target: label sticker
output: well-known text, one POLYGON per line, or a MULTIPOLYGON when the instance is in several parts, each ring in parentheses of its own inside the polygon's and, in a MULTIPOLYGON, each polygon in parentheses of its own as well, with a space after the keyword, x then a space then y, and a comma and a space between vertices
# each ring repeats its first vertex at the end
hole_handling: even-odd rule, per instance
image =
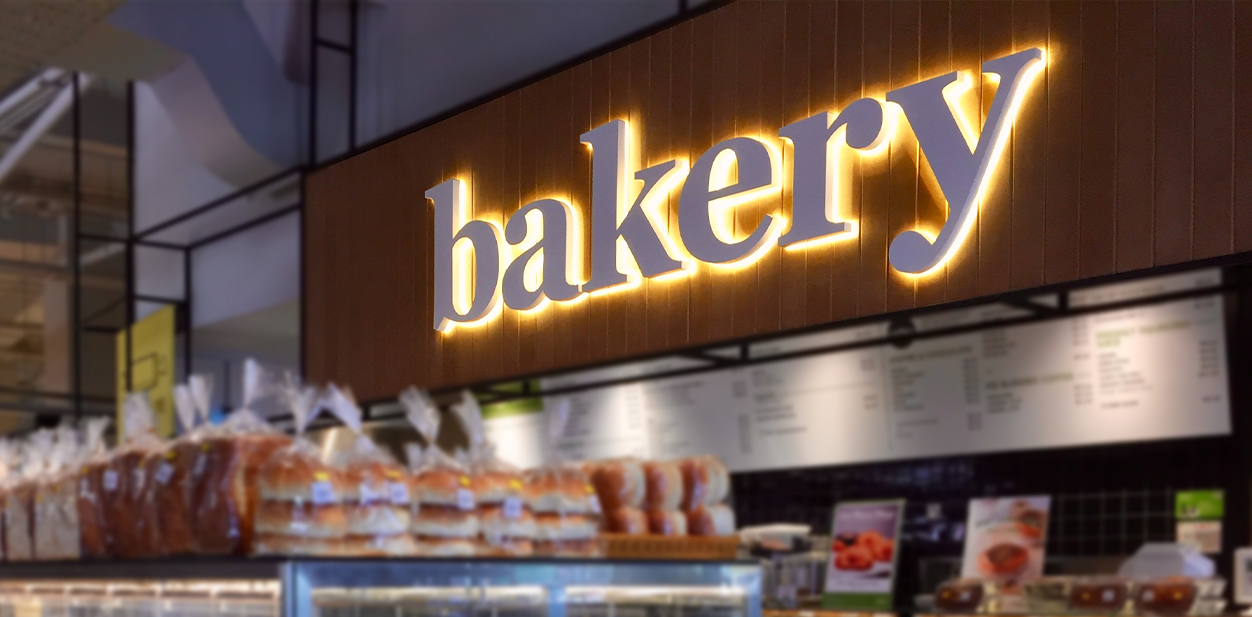
POLYGON ((523 486, 521 481, 517 479, 511 479, 508 484, 509 487, 515 490, 522 490, 523 486))
POLYGON ((388 479, 397 480, 402 479, 402 474, 400 471, 392 469, 386 471, 385 475, 388 479))
POLYGON ((133 475, 132 475, 134 487, 138 488, 142 488, 145 484, 146 474, 145 470, 142 468, 137 468, 133 470, 133 475))
POLYGON ((314 478, 318 481, 330 481, 330 476, 328 472, 320 471, 314 473, 314 478))
POLYGON ((522 515, 522 499, 515 497, 508 497, 504 500, 503 507, 503 515, 505 519, 519 519, 522 515))
POLYGON ((315 481, 311 487, 311 494, 313 505, 322 505, 335 503, 337 501, 335 492, 331 483, 327 481, 315 481))
POLYGON ((589 505, 591 512, 597 514, 601 514, 602 512, 600 501, 599 501, 597 496, 593 494, 588 499, 589 505))
POLYGON ((390 499, 393 505, 407 505, 410 501, 407 485, 401 482, 393 482, 389 484, 390 499))
POLYGON ((103 476, 102 482, 104 490, 109 491, 113 491, 117 489, 118 483, 118 474, 113 470, 106 470, 103 476))
POLYGON ((202 455, 197 458, 196 463, 193 469, 193 475, 199 476, 204 472, 207 464, 207 456, 202 455))
POLYGON ((80 480, 80 496, 84 497, 88 497, 90 493, 88 486, 88 482, 85 478, 80 480))
POLYGON ((162 485, 167 484, 172 477, 174 471, 174 467, 167 463, 163 463, 158 469, 155 475, 156 482, 162 485))
POLYGON ((461 476, 459 479, 460 485, 463 487, 470 487, 470 478, 467 476, 461 476))
POLYGON ((470 490, 462 488, 457 490, 457 505, 460 510, 473 510, 475 507, 475 502, 473 494, 470 490))

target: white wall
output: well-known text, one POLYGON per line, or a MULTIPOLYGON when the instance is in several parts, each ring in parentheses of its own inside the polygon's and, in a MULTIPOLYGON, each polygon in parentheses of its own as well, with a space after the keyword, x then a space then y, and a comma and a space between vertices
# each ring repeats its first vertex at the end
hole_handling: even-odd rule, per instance
POLYGON ((196 249, 192 254, 192 274, 193 292, 192 311, 193 327, 200 327, 288 302, 299 298, 299 273, 300 219, 298 213, 294 213, 196 249))

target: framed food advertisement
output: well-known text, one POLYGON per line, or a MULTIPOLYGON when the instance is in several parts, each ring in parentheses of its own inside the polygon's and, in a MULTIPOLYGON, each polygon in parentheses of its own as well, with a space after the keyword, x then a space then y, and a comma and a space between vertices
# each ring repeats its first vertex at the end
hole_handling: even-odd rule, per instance
POLYGON ((1027 496, 979 499, 970 501, 961 577, 994 581, 1011 589, 1041 577, 1043 571, 1050 502, 1050 496, 1027 496))
POLYGON ((833 512, 831 553, 827 569, 822 604, 824 608, 847 610, 889 610, 892 605, 897 559, 897 543, 899 539, 904 500, 849 502, 837 504, 833 512))

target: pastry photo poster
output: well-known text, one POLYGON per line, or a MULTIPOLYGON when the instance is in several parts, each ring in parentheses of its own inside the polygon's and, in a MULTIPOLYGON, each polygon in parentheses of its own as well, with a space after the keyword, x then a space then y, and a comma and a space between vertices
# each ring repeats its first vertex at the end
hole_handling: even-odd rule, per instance
POLYGON ((1050 497, 1046 495, 977 499, 970 501, 961 577, 993 581, 1010 589, 1020 588, 1021 583, 1039 579, 1043 572, 1050 503, 1050 497))
POLYGON ((899 540, 904 500, 848 502, 837 504, 834 510, 832 525, 832 549, 828 565, 822 603, 823 608, 847 610, 889 610, 892 605, 897 559, 897 544, 899 540))

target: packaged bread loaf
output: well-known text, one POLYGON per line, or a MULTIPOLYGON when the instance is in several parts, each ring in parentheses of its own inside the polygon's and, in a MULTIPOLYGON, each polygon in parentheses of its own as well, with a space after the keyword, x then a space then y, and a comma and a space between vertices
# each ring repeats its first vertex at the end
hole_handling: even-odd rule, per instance
POLYGON ((687 517, 685 513, 675 510, 648 510, 646 514, 648 521, 648 532, 653 535, 670 536, 688 536, 687 517))
POLYGON ((638 509, 644 506, 646 485, 642 461, 634 458, 620 458, 598 461, 591 469, 590 479, 596 491, 600 504, 607 513, 622 509, 638 509))
POLYGON ((684 493, 682 509, 690 511, 699 505, 719 504, 725 501, 729 494, 729 474, 725 466, 716 456, 705 455, 682 459, 679 463, 682 474, 684 493))
POLYGON ((157 555, 159 547, 152 545, 153 538, 159 538, 159 531, 152 528, 160 524, 145 503, 151 479, 146 471, 148 458, 162 451, 162 443, 155 433, 155 415, 146 392, 129 394, 124 402, 122 421, 123 438, 119 447, 111 458, 105 471, 102 487, 103 504, 115 543, 114 550, 117 556, 123 558, 137 558, 157 555))
POLYGON ((687 529, 690 536, 722 536, 733 535, 736 530, 735 520, 733 511, 727 505, 717 504, 715 505, 699 505, 686 513, 687 519, 687 529))
POLYGON ((408 444, 407 451, 412 474, 411 495, 412 502, 411 531, 417 542, 419 554, 431 556, 473 556, 480 530, 473 483, 466 465, 443 452, 437 445, 437 437, 441 418, 438 409, 425 393, 407 389, 400 401, 406 408, 406 415, 426 444, 424 449, 416 444, 408 444))
POLYGON ((199 455, 201 439, 209 428, 205 425, 210 411, 211 381, 207 376, 192 375, 186 384, 181 384, 175 388, 175 407, 183 432, 181 436, 169 443, 161 453, 150 462, 149 473, 153 480, 149 508, 156 513, 161 536, 162 553, 168 555, 185 555, 198 553, 198 541, 193 525, 192 499, 193 495, 192 472, 199 455))
POLYGON ((680 509, 683 503, 684 493, 683 473, 678 463, 673 461, 648 461, 643 463, 643 469, 646 487, 643 508, 650 511, 672 511, 680 509))
POLYGON ((254 554, 337 555, 347 534, 347 521, 343 495, 347 492, 344 475, 324 460, 318 447, 303 436, 306 427, 319 410, 319 394, 316 389, 291 383, 282 386, 280 396, 292 414, 296 436, 288 446, 274 452, 261 467, 257 476, 259 502, 256 509, 254 554))
POLYGON ((472 394, 467 391, 462 393, 462 401, 454 408, 469 437, 472 482, 474 486, 480 532, 475 553, 482 556, 527 556, 533 554, 533 542, 535 531, 535 519, 526 500, 522 470, 497 457, 494 445, 486 439, 480 406, 472 394))
POLYGON ((361 411, 349 391, 330 384, 324 396, 324 406, 352 432, 352 438, 345 447, 331 452, 332 465, 344 475, 343 496, 346 519, 346 535, 342 550, 345 555, 371 557, 398 557, 416 555, 416 545, 410 534, 410 504, 407 474, 399 464, 362 432, 361 411))
POLYGON ((109 461, 109 454, 104 437, 109 421, 102 418, 88 421, 85 428, 84 449, 78 471, 76 506, 79 531, 81 554, 84 559, 108 559, 114 556, 114 540, 103 503, 104 481, 109 461))
POLYGON ((51 448, 53 441, 52 433, 46 429, 35 432, 23 443, 21 453, 21 472, 19 478, 6 492, 4 507, 4 520, 5 534, 8 544, 6 557, 10 562, 29 561, 35 559, 33 529, 34 513, 34 497, 36 490, 36 482, 43 473, 46 458, 51 448))
POLYGON ((36 492, 34 498, 34 555, 37 560, 79 560, 81 556, 77 503, 78 473, 77 467, 81 460, 83 447, 78 438, 78 433, 71 426, 61 426, 54 431, 54 440, 44 474, 36 483, 36 492))
POLYGON ((191 478, 193 523, 200 554, 237 555, 250 553, 253 536, 254 511, 257 501, 257 473, 274 453, 291 445, 291 439, 275 430, 252 409, 263 400, 276 398, 282 376, 264 369, 253 360, 247 360, 244 367, 243 407, 233 412, 217 430, 208 431, 199 439, 199 452, 193 465, 191 478))
POLYGON ((3 510, 7 493, 12 484, 17 481, 20 468, 20 443, 16 441, 7 439, 0 439, 0 560, 7 560, 7 543, 5 539, 3 517, 3 510))
POLYGON ((548 417, 547 450, 555 459, 550 463, 526 473, 526 485, 528 500, 535 517, 535 553, 539 555, 566 557, 596 557, 602 554, 598 534, 600 524, 601 508, 595 490, 580 466, 560 461, 558 446, 563 436, 569 412, 569 401, 563 398, 548 417))

